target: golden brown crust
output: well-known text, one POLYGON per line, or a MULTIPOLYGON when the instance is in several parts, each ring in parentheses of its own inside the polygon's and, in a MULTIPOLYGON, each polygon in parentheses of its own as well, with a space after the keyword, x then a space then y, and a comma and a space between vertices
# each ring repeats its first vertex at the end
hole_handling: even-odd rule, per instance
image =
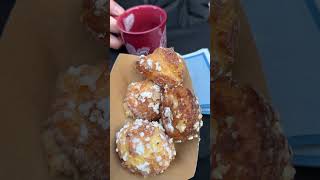
POLYGON ((196 98, 189 89, 181 86, 177 86, 170 88, 166 88, 163 95, 163 99, 161 109, 162 114, 161 121, 165 129, 168 136, 173 138, 175 142, 183 142, 195 138, 199 136, 199 132, 202 125, 202 116, 199 104, 196 98))
POLYGON ((238 46, 238 36, 240 23, 239 22, 239 11, 235 0, 213 0, 213 16, 212 21, 213 35, 211 39, 213 59, 214 60, 212 64, 214 69, 214 75, 215 79, 221 75, 225 75, 231 71, 231 66, 234 62, 236 57, 236 49, 238 46))
POLYGON ((108 30, 109 24, 108 25, 109 20, 108 5, 107 3, 110 1, 102 0, 83 0, 83 3, 81 17, 80 19, 82 23, 86 26, 87 30, 92 33, 95 37, 96 38, 102 41, 106 44, 109 37, 107 33, 109 32, 109 28, 108 30))
POLYGON ((268 180, 272 179, 279 180, 292 180, 294 176, 294 170, 291 164, 291 156, 289 147, 286 139, 281 130, 278 117, 269 103, 253 89, 247 86, 242 86, 234 81, 226 78, 218 79, 214 84, 214 88, 215 92, 213 104, 213 122, 216 135, 213 147, 212 164, 213 168, 212 175, 212 179, 217 179, 232 180, 236 179, 241 180, 257 180, 255 179, 268 180))
POLYGON ((148 79, 153 81, 160 86, 163 87, 166 85, 171 86, 177 85, 182 83, 185 69, 184 61, 181 56, 176 53, 173 49, 169 48, 157 48, 153 53, 147 56, 140 56, 140 57, 136 64, 137 69, 142 75, 148 79))
POLYGON ((147 80, 144 81, 136 82, 129 84, 126 96, 124 100, 124 107, 126 115, 126 116, 134 119, 138 119, 157 120, 160 118, 161 93, 161 88, 157 85, 151 81, 147 80))
POLYGON ((169 167, 170 163, 174 158, 176 154, 175 148, 172 140, 165 134, 164 130, 160 124, 156 121, 151 122, 147 120, 138 119, 134 121, 129 120, 119 131, 116 135, 116 151, 118 154, 123 167, 127 168, 129 170, 133 173, 138 174, 144 176, 153 176, 162 173, 169 167))
MULTIPOLYGON (((61 90, 52 106, 49 119, 44 130, 44 135, 49 133, 61 152, 54 154, 58 157, 62 156, 73 165, 70 167, 75 167, 80 177, 87 179, 109 179, 109 173, 105 170, 109 169, 109 124, 109 118, 107 110, 107 93, 105 87, 108 82, 106 75, 106 68, 101 65, 97 66, 82 66, 69 68, 68 72, 62 76, 59 83, 61 90)), ((55 167, 53 168, 63 169, 67 167, 55 167)), ((59 158, 50 158, 53 160, 59 158)))

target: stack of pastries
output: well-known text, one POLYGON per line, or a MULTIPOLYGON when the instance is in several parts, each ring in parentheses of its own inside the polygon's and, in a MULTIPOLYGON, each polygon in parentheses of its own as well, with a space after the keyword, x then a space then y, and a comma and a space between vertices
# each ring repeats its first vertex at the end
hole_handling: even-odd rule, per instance
POLYGON ((238 0, 214 0, 212 8, 213 10, 211 22, 213 22, 212 50, 214 61, 212 64, 211 81, 211 91, 213 95, 211 102, 213 105, 211 126, 212 124, 212 166, 211 179, 214 180, 281 180, 294 180, 295 170, 291 163, 292 154, 289 146, 280 126, 279 117, 272 106, 262 95, 249 85, 245 85, 234 80, 231 72, 233 63, 236 59, 237 35, 239 28, 238 0))
POLYGON ((109 151, 109 114, 107 104, 109 93, 108 87, 109 81, 107 71, 107 67, 104 63, 96 66, 83 65, 76 67, 70 67, 67 72, 61 75, 58 81, 58 89, 56 97, 52 106, 48 120, 45 124, 42 132, 44 145, 49 166, 49 170, 52 175, 64 175, 72 177, 75 179, 94 179, 105 180, 109 179, 109 151))
POLYGON ((136 62, 136 69, 145 79, 141 81, 130 83, 123 101, 123 106, 127 120, 123 127, 116 134, 116 151, 118 154, 122 165, 133 173, 145 176, 153 176, 164 172, 169 166, 171 162, 176 157, 175 143, 181 143, 195 139, 200 140, 200 129, 202 125, 202 116, 200 107, 197 99, 191 90, 183 86, 183 79, 186 68, 183 58, 171 48, 161 48, 156 49, 152 54, 147 56, 141 55, 136 62))

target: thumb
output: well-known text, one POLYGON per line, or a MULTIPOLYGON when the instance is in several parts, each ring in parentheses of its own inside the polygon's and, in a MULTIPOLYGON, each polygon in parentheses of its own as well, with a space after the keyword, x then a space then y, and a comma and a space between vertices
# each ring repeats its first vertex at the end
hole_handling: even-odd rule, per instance
POLYGON ((121 15, 124 11, 124 9, 118 4, 113 0, 110 0, 110 14, 113 16, 117 16, 121 15))

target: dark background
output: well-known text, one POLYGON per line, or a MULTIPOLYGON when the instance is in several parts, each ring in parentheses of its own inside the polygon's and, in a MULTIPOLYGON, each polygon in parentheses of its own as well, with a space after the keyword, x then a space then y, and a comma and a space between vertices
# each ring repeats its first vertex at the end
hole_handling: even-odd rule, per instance
MULTIPOLYGON (((177 28, 168 30, 168 46, 174 46, 176 51, 181 52, 181 54, 189 53, 193 51, 210 45, 208 35, 211 35, 207 24, 205 23, 196 28, 181 29, 177 28), (191 39, 197 39, 197 41, 188 41, 186 37, 194 37, 191 39)), ((199 159, 197 169, 197 173, 193 179, 209 179, 210 167, 210 158, 208 149, 210 128, 209 121, 209 116, 204 116, 204 126, 201 131, 201 136, 203 137, 200 144, 200 148, 199 159)), ((296 167, 296 180, 320 180, 320 169, 318 168, 300 167, 296 167)), ((0 0, 0 37, 6 22, 9 16, 10 11, 14 5, 15 0, 0 0)), ((116 55, 120 52, 125 50, 123 49, 119 51, 111 51, 111 59, 115 59, 116 55)))

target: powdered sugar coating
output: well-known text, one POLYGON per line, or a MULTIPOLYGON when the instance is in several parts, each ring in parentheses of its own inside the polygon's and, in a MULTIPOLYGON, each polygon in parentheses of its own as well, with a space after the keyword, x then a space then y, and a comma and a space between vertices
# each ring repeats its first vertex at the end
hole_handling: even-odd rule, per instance
POLYGON ((156 71, 160 71, 159 72, 161 71, 161 66, 159 62, 157 62, 155 63, 156 67, 156 69, 155 67, 156 71))
POLYGON ((164 118, 168 119, 167 120, 166 122, 165 120, 165 125, 170 132, 173 132, 174 130, 174 128, 172 124, 173 116, 172 118, 172 113, 169 107, 165 107, 164 110, 164 118))

